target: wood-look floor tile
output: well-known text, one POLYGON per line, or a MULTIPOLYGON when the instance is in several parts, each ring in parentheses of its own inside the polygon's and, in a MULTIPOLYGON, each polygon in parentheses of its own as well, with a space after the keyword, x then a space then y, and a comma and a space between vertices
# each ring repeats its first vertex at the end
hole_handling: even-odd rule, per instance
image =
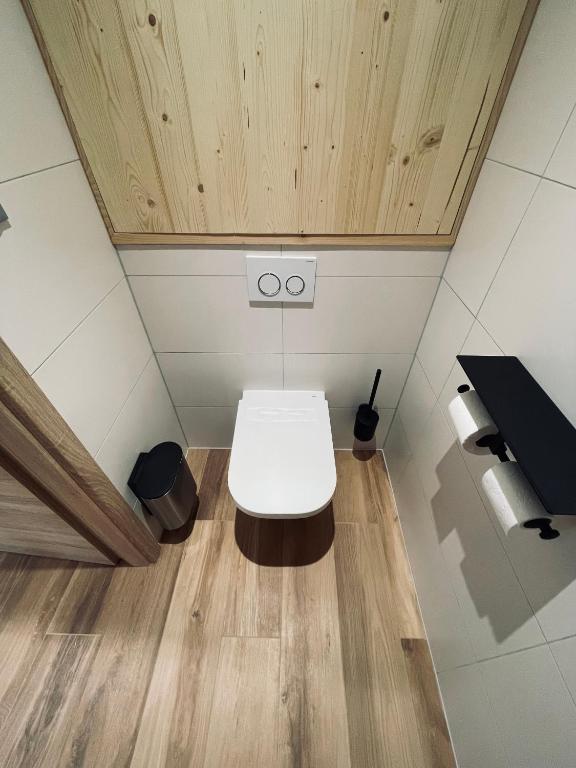
MULTIPOLYGON (((78 704, 87 681, 91 666, 94 662, 100 637, 69 636, 48 636, 43 639, 38 653, 28 669, 19 696, 4 725, 0 742, 0 764, 6 768, 52 766, 63 765, 61 758, 62 747, 74 726, 78 704)), ((73 765, 84 765, 81 754, 75 753, 73 765)))
POLYGON ((61 764, 96 768, 128 765, 135 742, 144 700, 147 691, 183 550, 181 546, 163 546, 159 560, 154 566, 146 568, 119 567, 114 569, 113 577, 93 619, 91 628, 92 632, 102 635, 100 644, 83 692, 74 713, 74 725, 62 747, 61 764))
POLYGON ((204 768, 238 768, 242 766, 264 766, 272 768, 279 765, 279 759, 277 738, 279 699, 278 683, 280 659, 280 640, 267 638, 240 638, 226 637, 222 639, 204 763, 204 768))
POLYGON ((335 522, 379 523, 384 521, 386 508, 394 503, 382 454, 380 451, 368 451, 358 452, 341 450, 335 452, 337 475, 337 485, 333 503, 335 522))
POLYGON ((222 449, 213 449, 209 451, 199 487, 199 496, 200 500, 198 512, 198 520, 212 519, 233 521, 235 519, 236 507, 228 489, 228 470, 230 451, 222 449))
POLYGON ((223 634, 227 596, 230 588, 235 546, 233 524, 225 521, 198 521, 185 550, 157 655, 154 671, 148 692, 131 765, 146 768, 166 766, 199 766, 203 764, 214 686, 216 678, 220 640, 223 634))
POLYGON ((117 577, 118 571, 111 567, 79 564, 68 584, 66 589, 59 602, 57 608, 47 631, 51 633, 84 634, 93 634, 96 621, 103 608, 112 579, 117 577))
POLYGON ((203 475, 210 452, 210 449, 188 449, 186 456, 187 463, 191 471, 198 488, 200 487, 203 475))
POLYGON ((231 636, 280 637, 282 588, 282 570, 281 565, 283 533, 283 521, 251 517, 238 510, 234 526, 235 544, 232 577, 226 605, 224 633, 231 636))
POLYGON ((382 526, 351 524, 336 524, 335 551, 340 625, 352 764, 369 768, 428 768, 434 765, 433 757, 425 751, 419 738, 410 680, 406 667, 401 644, 402 611, 398 612, 397 595, 384 566, 385 548, 378 534, 382 526))
POLYGON ((316 545, 300 533, 304 530, 288 526, 284 538, 284 559, 287 564, 307 561, 307 565, 286 565, 284 573, 281 670, 280 679, 282 706, 280 712, 281 765, 315 768, 350 768, 350 761, 344 680, 341 652, 335 566, 333 548, 314 563, 306 554, 316 545))
POLYGON ((43 638, 58 603, 77 565, 68 561, 4 554, 0 556, 0 729, 11 711, 29 667, 38 652, 43 638))
POLYGON ((405 655, 410 683, 410 690, 414 704, 416 716, 415 721, 424 753, 430 756, 429 765, 433 768, 457 768, 453 753, 428 645, 427 640, 416 638, 404 638, 401 642, 405 655))

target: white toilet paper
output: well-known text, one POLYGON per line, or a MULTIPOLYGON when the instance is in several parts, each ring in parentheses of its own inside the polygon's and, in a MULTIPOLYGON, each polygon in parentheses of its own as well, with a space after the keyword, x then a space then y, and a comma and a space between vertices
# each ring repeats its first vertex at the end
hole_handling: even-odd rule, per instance
POLYGON ((448 406, 449 412, 457 432, 460 441, 466 451, 477 454, 485 454, 490 452, 488 448, 482 448, 476 445, 477 440, 487 435, 497 434, 498 430, 477 393, 472 389, 457 396, 448 406))
POLYGON ((497 519, 506 534, 530 521, 538 519, 551 519, 517 463, 511 461, 501 463, 488 470, 482 477, 482 486, 494 510, 497 519))

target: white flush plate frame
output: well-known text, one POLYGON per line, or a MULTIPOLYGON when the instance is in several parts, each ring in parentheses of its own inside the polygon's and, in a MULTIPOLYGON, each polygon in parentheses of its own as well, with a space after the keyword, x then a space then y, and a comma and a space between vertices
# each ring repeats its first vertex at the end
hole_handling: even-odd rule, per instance
POLYGON ((246 266, 249 301, 261 303, 313 303, 315 291, 316 265, 316 256, 283 256, 275 252, 271 253, 246 253, 246 266), (278 276, 279 284, 278 292, 271 296, 266 296, 260 291, 258 284, 261 276, 269 274, 278 276), (302 292, 297 295, 292 295, 286 287, 290 277, 299 276, 305 282, 302 292))

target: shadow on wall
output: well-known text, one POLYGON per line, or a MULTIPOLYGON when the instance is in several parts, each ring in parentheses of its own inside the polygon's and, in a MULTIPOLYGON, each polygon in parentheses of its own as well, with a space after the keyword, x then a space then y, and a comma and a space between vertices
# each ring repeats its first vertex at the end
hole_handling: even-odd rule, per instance
MULTIPOLYGON (((498 524, 491 519, 471 479, 458 446, 454 441, 435 469, 440 488, 432 499, 432 510, 439 539, 448 555, 459 559, 461 572, 478 615, 489 620, 495 639, 502 642, 540 611, 576 581, 576 518, 568 517, 555 518, 554 526, 561 532, 560 538, 550 541, 542 541, 535 531, 517 530, 506 536, 496 528, 498 524), (525 602, 512 606, 505 592, 505 585, 510 583, 511 576, 508 563, 502 555, 503 548, 532 609, 525 602), (447 541, 451 535, 455 537, 452 545, 447 541)), ((573 615, 576 602, 576 594, 564 595, 566 612, 573 615)), ((554 613, 562 610, 562 606, 557 606, 554 613)))

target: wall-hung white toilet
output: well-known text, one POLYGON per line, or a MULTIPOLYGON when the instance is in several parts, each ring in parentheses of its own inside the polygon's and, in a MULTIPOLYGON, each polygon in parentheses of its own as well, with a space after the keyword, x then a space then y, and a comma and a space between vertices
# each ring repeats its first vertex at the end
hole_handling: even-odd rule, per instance
POLYGON ((228 477, 229 490, 237 506, 245 513, 259 517, 286 519, 312 516, 329 505, 336 487, 336 471, 328 406, 324 393, 319 391, 245 390, 238 406, 228 477))

